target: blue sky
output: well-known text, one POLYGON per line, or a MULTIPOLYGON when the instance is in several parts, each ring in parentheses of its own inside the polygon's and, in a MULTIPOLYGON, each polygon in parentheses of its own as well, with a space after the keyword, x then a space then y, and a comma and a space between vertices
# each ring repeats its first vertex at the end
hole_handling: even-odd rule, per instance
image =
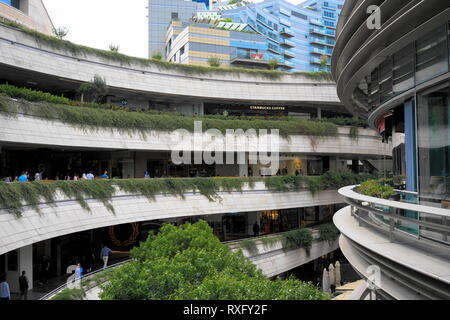
MULTIPOLYGON (((109 44, 116 44, 120 46, 120 52, 125 54, 147 58, 147 41, 148 35, 147 12, 146 8, 148 0, 139 0, 127 1, 126 3, 122 0, 43 0, 56 28, 62 26, 69 28, 69 33, 66 39, 84 45, 102 49, 108 49, 109 44)), ((299 3, 303 0, 287 0, 293 3, 299 3)), ((255 3, 260 1, 254 0, 255 3)))

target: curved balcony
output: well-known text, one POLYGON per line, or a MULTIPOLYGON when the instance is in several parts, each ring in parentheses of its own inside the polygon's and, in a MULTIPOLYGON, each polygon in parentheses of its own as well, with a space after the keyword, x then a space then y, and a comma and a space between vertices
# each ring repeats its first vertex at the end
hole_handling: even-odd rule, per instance
POLYGON ((334 218, 334 222, 342 234, 340 241, 341 249, 349 261, 361 276, 372 281, 378 293, 389 299, 450 299, 450 244, 449 240, 450 230, 450 210, 426 206, 414 203, 414 194, 400 191, 397 197, 400 201, 380 199, 359 194, 356 186, 341 188, 339 192, 350 206, 339 211, 334 218), (372 266, 380 267, 380 273, 374 276, 372 266))
POLYGON ((160 193, 156 194, 153 200, 139 193, 127 193, 123 191, 117 190, 107 206, 99 199, 84 199, 91 211, 82 207, 79 201, 68 198, 61 193, 55 194, 55 202, 49 203, 43 198, 38 206, 24 206, 21 216, 17 216, 4 209, 0 209, 0 255, 19 248, 35 243, 60 236, 93 229, 136 222, 183 217, 209 215, 234 212, 249 212, 265 210, 276 210, 343 203, 342 200, 335 190, 325 190, 313 194, 306 189, 297 191, 277 192, 268 189, 263 182, 256 182, 254 186, 244 185, 241 191, 221 191, 217 193, 218 199, 212 201, 199 193, 187 192, 183 196, 160 193))
POLYGON ((119 96, 126 94, 141 98, 146 95, 150 99, 176 99, 184 101, 199 100, 203 101, 257 103, 268 101, 279 104, 287 104, 315 102, 340 104, 334 82, 312 80, 303 75, 280 74, 277 78, 264 77, 262 72, 230 72, 226 70, 211 70, 198 73, 190 66, 181 65, 168 67, 167 63, 151 63, 131 58, 115 59, 97 55, 93 49, 75 49, 49 43, 15 28, 0 24, 0 74, 8 74, 11 80, 24 81, 23 77, 38 84, 65 90, 77 90, 81 83, 91 81, 96 74, 105 78, 111 94, 119 96))
POLYGON ((254 239, 255 245, 255 252, 251 251, 242 247, 242 241, 240 241, 229 243, 230 248, 233 250, 243 249, 244 256, 250 259, 258 268, 262 270, 265 276, 269 277, 273 277, 313 261, 338 249, 339 249, 339 245, 338 240, 332 241, 326 241, 320 240, 320 232, 312 228, 313 240, 311 247, 308 252, 305 248, 301 248, 290 250, 285 250, 283 247, 283 243, 282 239, 266 244, 265 243, 263 238, 274 238, 280 235, 273 235, 261 238, 254 239))
MULTIPOLYGON (((123 132, 118 129, 101 128, 83 129, 55 120, 55 121, 22 114, 8 114, 0 112, 0 144, 5 145, 49 146, 100 149, 106 150, 169 151, 173 149, 174 144, 173 135, 169 132, 150 130, 143 136, 138 132, 123 132)), ((375 131, 368 129, 358 129, 358 138, 352 137, 350 127, 339 127, 337 136, 314 137, 298 135, 293 135, 286 139, 279 137, 279 152, 307 153, 340 154, 379 157, 385 156, 391 157, 391 145, 383 143, 375 131)), ((245 152, 254 151, 252 145, 248 143, 243 145, 233 138, 231 144, 225 137, 221 139, 216 139, 213 144, 213 139, 205 133, 201 139, 210 146, 225 152, 231 152, 240 151, 245 152)), ((193 133, 183 139, 184 144, 182 150, 203 151, 204 149, 201 143, 199 148, 196 137, 193 133)), ((258 152, 272 151, 269 139, 258 137, 258 152)))

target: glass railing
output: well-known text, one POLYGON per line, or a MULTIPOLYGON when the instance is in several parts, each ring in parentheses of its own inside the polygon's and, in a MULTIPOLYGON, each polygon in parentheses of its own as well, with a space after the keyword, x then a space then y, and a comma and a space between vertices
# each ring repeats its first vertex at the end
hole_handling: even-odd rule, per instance
POLYGON ((295 47, 295 43, 289 40, 285 39, 284 39, 280 41, 280 45, 281 44, 286 46, 295 47))
POLYGON ((420 204, 417 193, 398 190, 396 190, 396 194, 388 199, 384 199, 363 195, 358 192, 358 186, 350 186, 339 189, 339 193, 344 197, 346 202, 352 206, 352 214, 359 220, 372 226, 383 230, 389 234, 391 241, 402 236, 409 236, 423 242, 441 245, 450 246, 450 210, 420 204))

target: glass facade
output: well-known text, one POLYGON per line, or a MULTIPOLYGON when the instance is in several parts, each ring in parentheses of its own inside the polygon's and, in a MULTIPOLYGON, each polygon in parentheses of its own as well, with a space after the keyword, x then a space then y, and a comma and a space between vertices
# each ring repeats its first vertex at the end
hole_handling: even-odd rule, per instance
MULTIPOLYGON (((365 78, 367 99, 371 111, 400 94, 411 90, 403 103, 381 117, 378 122, 380 132, 384 132, 384 139, 404 132, 404 144, 399 144, 392 157, 399 174, 405 174, 407 191, 413 192, 404 195, 400 200, 405 202, 448 209, 450 205, 450 83, 448 79, 438 81, 437 77, 447 74, 450 69, 450 54, 449 27, 448 22, 431 31, 387 58, 365 78)), ((426 226, 419 226, 412 222, 399 222, 395 227, 411 234, 441 242, 449 241, 443 234, 426 226)), ((439 217, 421 212, 403 210, 397 210, 399 215, 408 218, 438 224, 447 223, 439 217)), ((359 88, 365 88, 361 83, 359 88)))
POLYGON ((237 8, 220 11, 223 17, 230 18, 235 22, 248 24, 256 31, 266 37, 269 50, 273 55, 273 59, 284 59, 287 66, 283 71, 330 71, 331 65, 331 57, 335 42, 335 30, 338 17, 344 1, 340 0, 326 1, 306 1, 298 5, 294 5, 284 0, 267 0, 262 2, 237 8))
POLYGON ((425 36, 412 43, 409 44, 394 54, 388 57, 361 82, 355 94, 358 98, 358 100, 369 107, 369 112, 374 110, 384 103, 398 95, 418 85, 445 73, 449 71, 449 56, 448 25, 446 24, 437 28, 425 36), (367 93, 360 88, 368 88, 367 93), (361 98, 361 93, 365 93, 365 97, 361 98))
POLYGON ((446 83, 422 92, 418 94, 418 118, 417 122, 418 128, 419 190, 421 197, 429 200, 442 202, 450 200, 450 98, 449 84, 446 83))
POLYGON ((1 3, 4 3, 10 6, 14 7, 18 9, 20 9, 20 0, 0 0, 1 3))

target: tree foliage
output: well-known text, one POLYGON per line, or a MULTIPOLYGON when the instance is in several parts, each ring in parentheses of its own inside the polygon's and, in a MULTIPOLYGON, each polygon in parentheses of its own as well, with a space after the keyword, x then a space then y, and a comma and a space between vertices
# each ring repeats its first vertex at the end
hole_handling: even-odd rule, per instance
POLYGON ((240 300, 269 300, 282 299, 303 300, 326 299, 326 296, 310 283, 303 283, 293 279, 272 281, 265 278, 260 270, 243 256, 242 251, 233 252, 215 237, 211 228, 206 222, 202 221, 195 224, 186 224, 180 227, 176 227, 172 225, 164 225, 157 235, 150 235, 148 239, 138 247, 132 250, 133 260, 128 264, 113 272, 109 282, 103 286, 102 299, 107 300, 240 300))

